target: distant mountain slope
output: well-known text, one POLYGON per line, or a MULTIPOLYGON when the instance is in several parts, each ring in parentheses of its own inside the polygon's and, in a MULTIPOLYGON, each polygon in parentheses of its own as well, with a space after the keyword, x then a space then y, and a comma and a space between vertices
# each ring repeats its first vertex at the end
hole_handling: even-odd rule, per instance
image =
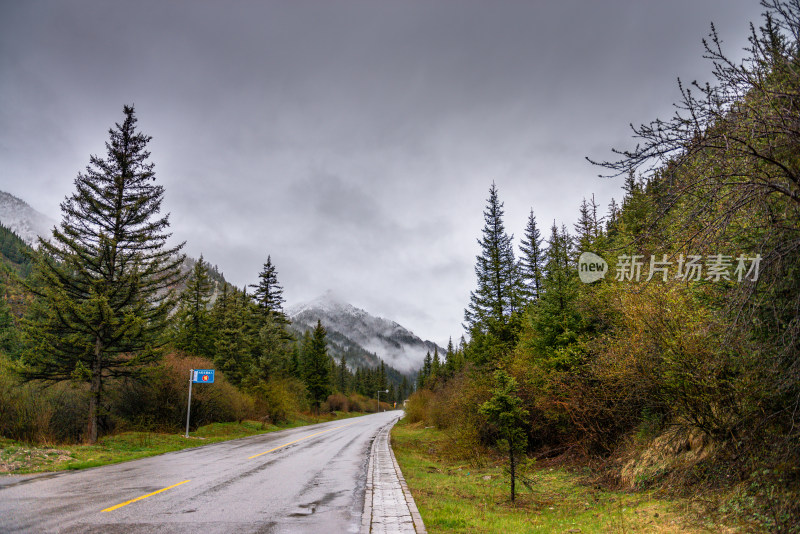
POLYGON ((0 263, 11 268, 23 277, 27 276, 31 268, 30 259, 24 254, 31 249, 22 239, 0 222, 0 263))
POLYGON ((0 299, 5 299, 11 310, 14 317, 18 318, 23 316, 30 301, 30 295, 22 284, 21 279, 27 277, 32 267, 31 262, 25 254, 31 248, 15 234, 0 223, 0 299))
MULTIPOLYGON (((0 224, 30 246, 35 246, 37 235, 50 239, 52 229, 58 222, 32 208, 25 201, 6 192, 0 191, 0 224)), ((220 287, 224 284, 228 283, 216 265, 209 264, 209 276, 220 287)), ((197 259, 187 256, 182 268, 183 272, 190 272, 194 266, 197 259)), ((7 249, 11 250, 11 238, 4 238, 9 241, 7 249)), ((186 284, 182 284, 176 288, 180 292, 186 284)), ((9 252, 4 255, 10 259, 9 252)), ((1 240, 5 234, 0 234, 1 240)), ((4 242, 0 242, 1 247, 4 242)))
POLYGON ((352 347, 359 347, 365 352, 374 354, 388 365, 404 373, 414 372, 421 367, 426 352, 433 352, 436 347, 443 354, 444 350, 429 341, 424 341, 396 322, 374 316, 339 299, 330 292, 310 302, 287 307, 286 312, 298 329, 303 330, 313 328, 318 319, 328 331, 330 340, 352 347))
POLYGON ((56 225, 56 221, 34 209, 22 200, 6 192, 0 191, 0 223, 13 232, 29 245, 33 245, 36 241, 37 236, 48 237, 51 233, 52 227, 56 225))

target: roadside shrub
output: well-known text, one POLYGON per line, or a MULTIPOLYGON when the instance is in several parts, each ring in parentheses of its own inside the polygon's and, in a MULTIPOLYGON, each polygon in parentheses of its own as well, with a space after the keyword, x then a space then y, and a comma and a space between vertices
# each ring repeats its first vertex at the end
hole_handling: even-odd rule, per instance
POLYGON ((47 385, 36 383, 23 383, 10 372, 5 361, 0 361, 0 435, 8 438, 25 442, 55 444, 80 441, 86 425, 86 417, 88 410, 88 401, 84 388, 65 383, 47 385))
MULTIPOLYGON (((141 381, 126 380, 117 384, 112 407, 112 412, 123 427, 140 430, 152 430, 175 431, 185 427, 190 369, 214 368, 209 360, 198 357, 180 357, 174 354, 167 354, 160 365, 149 369, 141 381)), ((193 428, 214 422, 231 422, 256 417, 254 399, 238 390, 228 382, 222 373, 216 372, 214 385, 194 385, 192 389, 191 423, 193 428)))
POLYGON ((351 412, 365 412, 366 410, 367 399, 362 395, 356 393, 352 393, 348 398, 348 402, 351 412))
POLYGON ((329 395, 324 405, 328 411, 332 412, 336 411, 349 412, 350 410, 350 406, 349 399, 344 395, 340 393, 329 395))
POLYGON ((411 423, 421 422, 427 424, 430 420, 430 406, 434 398, 434 393, 427 389, 421 389, 412 394, 408 399, 405 410, 407 419, 411 423))
POLYGON ((265 423, 277 423, 287 421, 291 415, 309 409, 307 390, 303 383, 293 378, 274 378, 267 383, 258 385, 254 390, 260 402, 259 410, 261 414, 260 419, 265 423))
POLYGON ((427 421, 444 431, 449 438, 448 446, 441 452, 454 459, 468 459, 474 464, 480 464, 484 461, 481 456, 485 453, 485 447, 491 440, 491 430, 484 417, 478 411, 478 407, 491 397, 490 390, 482 375, 474 373, 469 370, 464 370, 453 377, 431 397, 427 421))

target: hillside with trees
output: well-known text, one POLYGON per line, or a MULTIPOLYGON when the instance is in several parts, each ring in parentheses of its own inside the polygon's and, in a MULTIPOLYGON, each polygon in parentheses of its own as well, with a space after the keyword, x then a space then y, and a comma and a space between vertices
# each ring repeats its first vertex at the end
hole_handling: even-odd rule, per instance
POLYGON ((747 58, 738 64, 727 57, 715 32, 704 42, 716 84, 681 85, 682 98, 673 117, 634 127, 635 148, 615 150, 613 159, 596 163, 611 175, 625 177, 624 198, 603 210, 589 197, 578 206, 578 222, 571 229, 555 222, 541 242, 533 210, 517 256, 505 224, 501 191, 493 183, 489 190, 475 271, 477 283, 464 314, 469 340, 455 352, 456 367, 432 372, 409 402, 410 416, 448 430, 466 458, 481 446, 497 446, 511 456, 512 481, 516 450, 537 458, 597 467, 596 479, 624 488, 661 488, 688 494, 716 490, 729 497, 708 502, 717 513, 735 513, 756 530, 795 532, 800 521, 800 256, 800 3, 768 1, 762 25, 752 29, 747 58), (580 283, 581 253, 590 251, 608 261, 605 277, 593 283, 580 283))

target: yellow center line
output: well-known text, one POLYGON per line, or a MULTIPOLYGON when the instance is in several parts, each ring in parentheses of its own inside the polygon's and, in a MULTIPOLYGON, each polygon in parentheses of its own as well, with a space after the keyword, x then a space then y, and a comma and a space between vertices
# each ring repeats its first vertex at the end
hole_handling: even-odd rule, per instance
MULTIPOLYGON (((163 492, 191 481, 190 479, 178 483, 124 502, 102 510, 102 512, 110 512, 125 506, 152 496, 163 492)), ((356 423, 355 422, 339 426, 319 432, 306 436, 284 444, 264 452, 248 457, 249 460, 269 453, 287 446, 312 437, 349 426, 356 423)))
POLYGON ((351 425, 356 423, 348 423, 350 424, 343 425, 312 434, 298 439, 284 444, 264 452, 248 457, 248 459, 252 459, 269 453, 287 446, 298 442, 315 436, 351 425))
POLYGON ((189 479, 153 492, 116 505, 102 510, 102 512, 109 512, 141 500, 168 490, 178 486, 186 483, 190 481, 189 479))

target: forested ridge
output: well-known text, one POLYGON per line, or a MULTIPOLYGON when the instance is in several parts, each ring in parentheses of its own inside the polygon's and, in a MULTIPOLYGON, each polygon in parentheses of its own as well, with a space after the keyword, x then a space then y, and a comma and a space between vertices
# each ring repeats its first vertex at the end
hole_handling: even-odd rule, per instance
POLYGON ((493 183, 489 191, 475 269, 477 283, 464 314, 469 340, 449 350, 443 363, 420 372, 420 390, 409 399, 408 416, 448 430, 454 436, 452 453, 471 458, 480 447, 496 447, 508 457, 511 474, 524 456, 596 466, 595 479, 627 488, 659 488, 688 493, 717 492, 708 502, 708 510, 744 518, 753 529, 796 533, 800 520, 800 212, 800 2, 767 1, 761 26, 753 27, 746 58, 739 64, 728 59, 714 30, 704 43, 716 84, 683 84, 675 115, 633 128, 635 148, 615 150, 611 160, 596 163, 605 175, 625 177, 624 197, 605 208, 589 196, 579 205, 577 222, 571 229, 554 221, 547 232, 537 223, 535 202, 517 249, 504 225, 502 190, 493 183), (580 256, 587 251, 607 261, 605 275, 592 283, 580 282, 580 256))

